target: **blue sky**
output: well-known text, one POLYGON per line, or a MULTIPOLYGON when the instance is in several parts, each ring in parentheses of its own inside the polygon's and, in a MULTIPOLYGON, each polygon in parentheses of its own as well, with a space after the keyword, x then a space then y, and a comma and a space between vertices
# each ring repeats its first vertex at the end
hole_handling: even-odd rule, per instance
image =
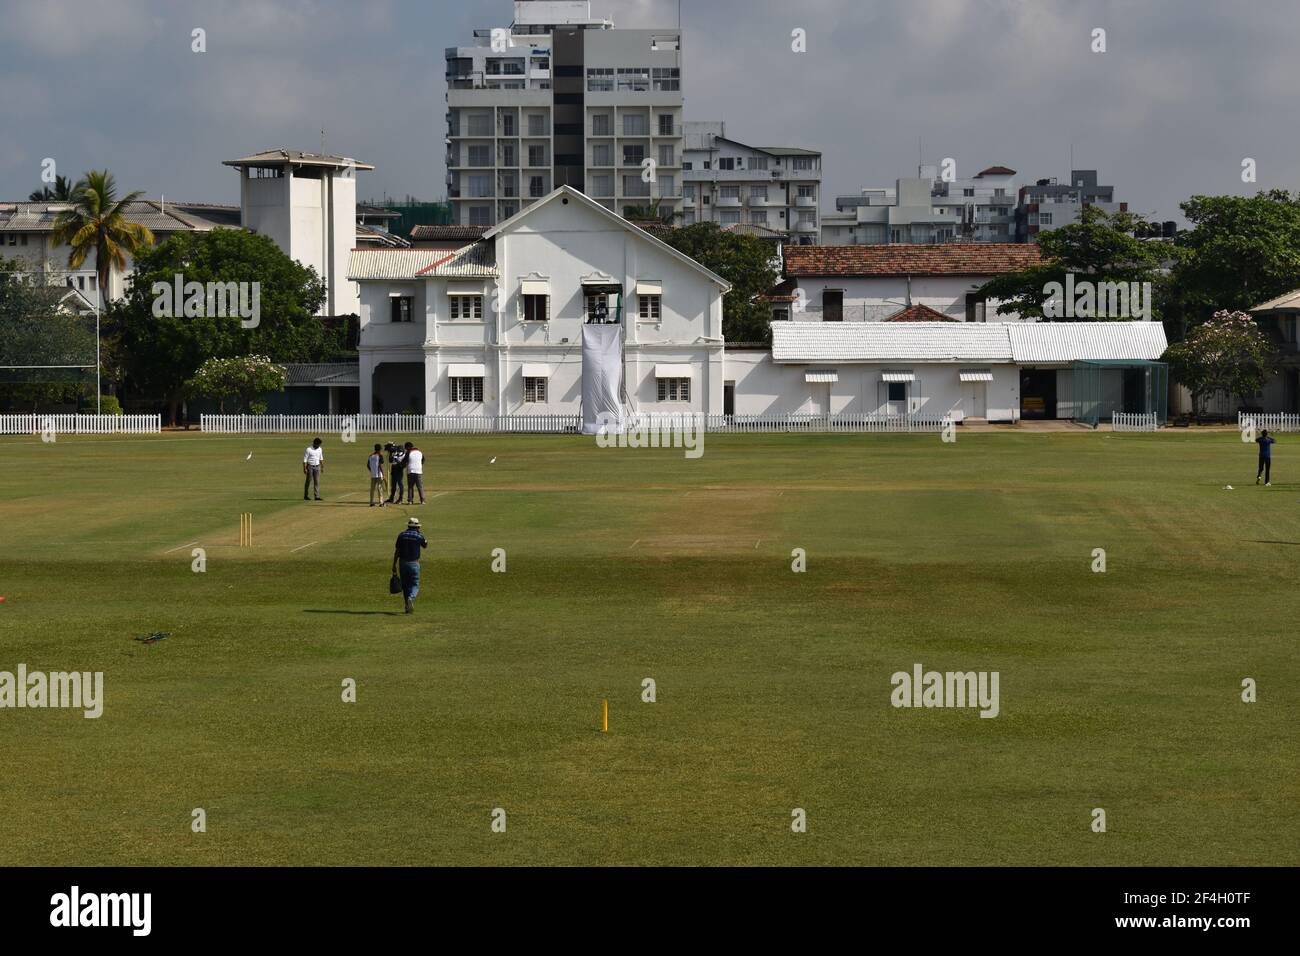
MULTIPOLYGON (((1077 167, 1094 167, 1136 211, 1174 219, 1179 201, 1194 193, 1249 193, 1264 187, 1300 188, 1300 152, 1294 110, 1300 5, 1289 0, 1121 0, 682 0, 686 118, 725 119, 731 136, 751 143, 801 145, 825 151, 826 197, 914 174, 919 146, 927 162, 954 156, 961 176, 993 164, 1007 164, 1029 179, 1068 174, 1071 143, 1077 167), (1239 174, 1245 156, 1258 161, 1258 183, 1244 184, 1239 174), (790 32, 807 30, 809 53, 791 52, 790 32), (1091 52, 1093 28, 1107 30, 1107 52, 1091 52)), ((318 150, 324 126, 327 148, 377 165, 359 181, 362 197, 443 195, 444 47, 468 41, 472 28, 506 25, 513 10, 508 0, 0 0, 0 199, 21 199, 38 186, 41 159, 53 157, 64 175, 107 166, 124 187, 191 201, 237 202, 237 177, 220 161, 272 146, 318 150), (191 30, 207 30, 207 53, 191 53, 191 30)), ((594 0, 593 11, 623 26, 672 26, 677 18, 677 0, 594 0)))

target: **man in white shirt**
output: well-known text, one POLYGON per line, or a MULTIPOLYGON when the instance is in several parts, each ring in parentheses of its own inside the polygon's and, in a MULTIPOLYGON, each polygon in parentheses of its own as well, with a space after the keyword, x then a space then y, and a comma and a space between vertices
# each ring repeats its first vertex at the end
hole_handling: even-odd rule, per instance
POLYGON ((375 495, 377 490, 379 494, 379 507, 385 507, 384 469, 382 449, 381 444, 374 444, 374 449, 367 462, 370 479, 370 507, 376 506, 375 495))
POLYGON ((422 481, 423 460, 424 456, 422 451, 408 441, 405 446, 407 452, 406 459, 407 481, 407 503, 412 504, 416 490, 418 488, 421 506, 425 503, 422 481))
POLYGON ((318 436, 305 451, 303 460, 304 486, 304 501, 309 499, 308 491, 311 487, 316 501, 322 500, 319 495, 319 479, 323 469, 323 454, 322 441, 318 436))

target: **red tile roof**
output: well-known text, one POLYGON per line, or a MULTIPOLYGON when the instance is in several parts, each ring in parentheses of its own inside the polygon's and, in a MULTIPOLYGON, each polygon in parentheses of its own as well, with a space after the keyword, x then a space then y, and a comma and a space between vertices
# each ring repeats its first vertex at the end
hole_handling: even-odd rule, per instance
POLYGON ((942 245, 907 245, 787 246, 785 250, 785 273, 787 277, 812 276, 866 277, 883 276, 990 276, 1024 269, 1042 261, 1037 244, 981 243, 953 243, 942 245))
POLYGON ((916 304, 887 317, 884 321, 895 322, 957 322, 958 320, 922 304, 916 304))
POLYGON ((986 175, 1014 175, 1017 171, 1004 166, 999 165, 987 168, 976 174, 976 179, 986 175))

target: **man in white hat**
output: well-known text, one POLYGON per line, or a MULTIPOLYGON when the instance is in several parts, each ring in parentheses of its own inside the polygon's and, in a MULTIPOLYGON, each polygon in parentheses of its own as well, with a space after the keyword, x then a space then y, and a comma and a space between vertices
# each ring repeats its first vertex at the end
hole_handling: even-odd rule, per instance
POLYGON ((408 520, 408 527, 397 536, 393 561, 392 574, 400 574, 405 602, 405 614, 413 613, 415 600, 418 595, 420 579, 420 560, 422 550, 428 546, 428 542, 421 532, 419 519, 413 517, 408 520))

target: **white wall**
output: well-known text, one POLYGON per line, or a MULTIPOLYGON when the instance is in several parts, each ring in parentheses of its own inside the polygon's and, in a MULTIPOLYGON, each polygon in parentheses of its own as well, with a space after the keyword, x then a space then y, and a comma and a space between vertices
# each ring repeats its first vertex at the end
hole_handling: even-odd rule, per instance
POLYGON ((974 413, 968 385, 961 383, 958 375, 963 368, 986 368, 992 371, 993 381, 985 384, 986 418, 990 421, 1013 421, 1019 417, 1019 372, 1015 366, 974 363, 956 364, 926 364, 897 362, 887 364, 821 363, 814 366, 773 363, 767 351, 734 350, 726 352, 725 379, 736 383, 736 415, 821 414, 884 414, 887 410, 887 390, 880 376, 886 368, 911 370, 916 378, 908 387, 908 412, 925 417, 962 419, 974 413), (829 385, 805 382, 805 373, 811 368, 836 370, 839 381, 829 385))
MULTIPOLYGON (((924 305, 956 320, 966 321, 966 295, 974 292, 992 277, 966 276, 926 276, 909 278, 891 277, 851 278, 823 277, 798 279, 798 288, 805 292, 806 311, 800 312, 792 309, 791 318, 795 320, 820 321, 822 316, 823 292, 828 289, 844 289, 844 321, 880 321, 910 305, 924 305)), ((986 306, 985 321, 1019 321, 1019 314, 1000 316, 996 313, 998 301, 990 300, 986 306)))

